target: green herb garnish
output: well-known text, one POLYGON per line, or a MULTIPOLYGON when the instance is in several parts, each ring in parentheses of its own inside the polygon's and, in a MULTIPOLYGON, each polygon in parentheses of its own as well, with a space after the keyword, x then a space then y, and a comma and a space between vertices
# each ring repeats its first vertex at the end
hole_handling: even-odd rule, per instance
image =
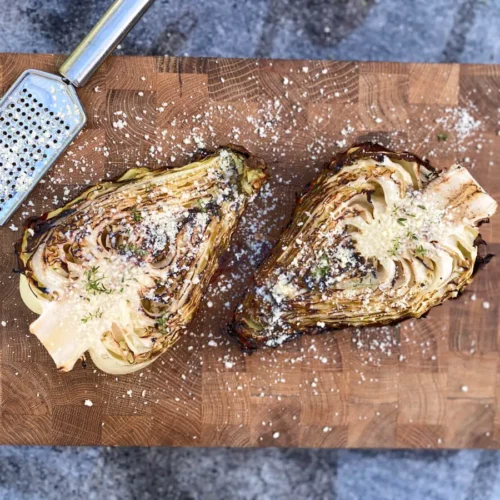
POLYGON ((396 256, 398 251, 400 247, 400 238, 396 238, 393 242, 393 246, 389 252, 390 255, 392 256, 396 256))
POLYGON ((202 200, 198 199, 196 201, 198 207, 201 212, 206 213, 207 211, 207 209, 205 205, 204 205, 202 200))
POLYGON ((106 286, 102 284, 104 277, 98 275, 99 266, 92 266, 89 270, 85 271, 85 275, 87 280, 86 283, 86 290, 90 293, 96 294, 99 293, 103 293, 108 294, 112 293, 106 286))
POLYGON ((398 218, 397 220, 398 224, 402 225, 403 226, 406 224, 404 223, 408 220, 405 218, 398 218))
POLYGON ((443 142, 447 141, 448 137, 448 134, 444 132, 441 132, 437 134, 437 138, 438 142, 443 142))
POLYGON ((132 219, 137 222, 140 222, 143 218, 141 214, 138 210, 134 208, 131 214, 132 215, 132 219))
POLYGON ((419 245, 415 250, 415 254, 418 256, 425 256, 427 252, 427 248, 426 250, 422 245, 419 245))
POLYGON ((164 313, 164 314, 156 319, 156 325, 161 329, 165 329, 167 326, 169 317, 167 313, 164 313))
POLYGON ((100 308, 94 313, 90 313, 86 316, 85 316, 80 320, 84 323, 88 323, 87 322, 93 319, 97 319, 102 317, 103 313, 103 312, 100 308))
POLYGON ((143 249, 138 247, 131 243, 124 245, 122 245, 118 248, 125 253, 130 253, 137 257, 143 257, 147 255, 147 252, 143 249))
POLYGON ((329 271, 329 266, 328 259, 326 255, 322 255, 320 259, 319 260, 319 265, 313 269, 311 273, 314 278, 319 281, 327 276, 329 271))
POLYGON ((325 278, 328 274, 329 268, 328 266, 319 266, 315 268, 314 268, 312 272, 313 277, 318 280, 325 278))

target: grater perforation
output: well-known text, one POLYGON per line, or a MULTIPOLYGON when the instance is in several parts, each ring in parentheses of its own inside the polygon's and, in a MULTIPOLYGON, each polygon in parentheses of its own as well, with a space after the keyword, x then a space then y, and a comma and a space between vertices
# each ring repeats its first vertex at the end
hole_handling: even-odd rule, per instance
POLYGON ((24 199, 85 124, 85 115, 73 88, 64 82, 61 77, 33 70, 29 70, 21 76, 0 103, 0 224, 4 223, 24 199))

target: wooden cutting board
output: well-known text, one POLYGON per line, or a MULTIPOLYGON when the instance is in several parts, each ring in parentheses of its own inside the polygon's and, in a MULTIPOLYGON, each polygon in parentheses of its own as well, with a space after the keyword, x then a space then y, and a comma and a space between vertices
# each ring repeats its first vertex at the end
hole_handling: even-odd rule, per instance
MULTIPOLYGON (((253 269, 268 252, 289 219, 297 195, 333 153, 353 142, 370 139, 425 155, 439 168, 462 160, 491 195, 500 201, 500 66, 208 59, 156 57, 115 57, 108 60, 86 87, 78 91, 88 115, 88 126, 13 218, 13 226, 0 229, 1 443, 81 445, 266 446, 450 448, 500 447, 500 375, 498 330, 500 258, 495 258, 460 298, 432 311, 427 318, 384 329, 346 330, 320 336, 304 337, 281 348, 244 355, 226 332, 235 306, 247 287, 253 269), (66 374, 58 374, 46 352, 27 328, 34 317, 20 301, 12 245, 20 236, 24 217, 39 214, 72 198, 83 187, 136 165, 183 165, 199 144, 211 148, 229 142, 240 143, 269 163, 270 182, 243 218, 230 253, 225 257, 195 320, 177 346, 144 372, 118 378, 97 372, 90 361, 66 374)), ((63 59, 58 55, 0 55, 0 83, 3 93, 24 69, 31 67, 54 72, 63 59)), ((500 253, 500 219, 498 215, 482 232, 493 253, 500 253)))

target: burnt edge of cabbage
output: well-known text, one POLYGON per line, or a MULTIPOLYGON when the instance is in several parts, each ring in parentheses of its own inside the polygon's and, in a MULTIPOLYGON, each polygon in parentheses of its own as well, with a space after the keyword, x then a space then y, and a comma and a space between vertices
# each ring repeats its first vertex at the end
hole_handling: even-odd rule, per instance
POLYGON ((327 167, 337 172, 344 166, 352 164, 361 157, 370 157, 378 161, 378 155, 391 157, 417 163, 436 173, 438 171, 430 165, 429 161, 421 158, 417 155, 407 151, 397 152, 385 147, 380 144, 372 142, 354 143, 350 148, 335 155, 331 161, 327 163, 327 167), (350 152, 351 150, 357 148, 356 151, 350 152))
POLYGON ((429 181, 438 174, 439 170, 431 166, 430 162, 413 153, 407 151, 397 152, 391 149, 385 147, 380 144, 372 142, 363 142, 361 143, 356 143, 347 149, 336 154, 330 161, 325 163, 322 172, 312 180, 307 183, 302 193, 296 196, 296 202, 300 203, 302 197, 310 191, 317 183, 322 173, 330 171, 334 175, 339 173, 345 166, 349 166, 361 158, 371 158, 378 162, 382 162, 385 155, 391 159, 402 159, 409 162, 415 162, 429 170, 429 181), (356 147, 355 151, 349 152, 356 147))
MULTIPOLYGON (((268 347, 281 347, 279 346, 270 346, 265 343, 270 339, 264 336, 259 337, 253 336, 241 336, 238 331, 238 327, 244 323, 234 321, 228 331, 229 336, 235 338, 240 346, 241 350, 246 353, 251 354, 258 349, 268 347)), ((305 330, 294 332, 286 339, 285 343, 288 343, 305 335, 321 335, 349 328, 353 328, 353 326, 346 323, 334 328, 326 326, 324 327, 312 327, 305 330)), ((367 327, 374 328, 385 326, 394 326, 405 321, 416 319, 424 319, 430 311, 430 309, 418 318, 412 317, 407 317, 401 318, 387 322, 382 322, 371 324, 367 327)), ((436 308, 442 306, 440 303, 436 308)), ((359 328, 366 328, 364 327, 356 327, 359 328)), ((458 296, 452 299, 458 298, 458 296)))
MULTIPOLYGON (((490 253, 486 253, 487 247, 487 243, 482 237, 479 233, 474 241, 474 245, 478 250, 478 254, 474 263, 473 276, 487 265, 496 255, 490 253)), ((484 223, 489 221, 489 219, 483 219, 476 225, 479 227, 484 223)))
MULTIPOLYGON (((396 152, 377 143, 371 142, 354 143, 347 149, 336 154, 331 161, 325 163, 324 168, 314 179, 307 183, 302 193, 296 196, 296 204, 288 223, 283 230, 282 234, 293 224, 298 206, 303 198, 316 184, 324 172, 329 170, 335 175, 341 171, 343 167, 350 165, 362 157, 372 158, 376 161, 382 161, 383 156, 415 162, 429 170, 430 174, 429 180, 437 176, 440 171, 430 165, 429 161, 407 151, 396 152), (359 148, 350 153, 353 148, 359 148)), ((246 329, 246 325, 241 321, 234 319, 228 330, 229 335, 235 338, 243 351, 250 354, 259 348, 266 347, 266 343, 269 339, 265 336, 241 335, 241 328, 246 329)), ((488 253, 483 256, 479 252, 485 249, 487 245, 479 233, 473 244, 478 248, 478 255, 475 262, 472 277, 487 265, 495 255, 488 253)), ((286 340, 287 343, 300 337, 305 334, 314 335, 326 333, 352 327, 348 324, 343 324, 336 328, 326 327, 312 327, 305 330, 292 333, 286 340)), ((405 321, 415 319, 423 319, 430 313, 429 309, 420 318, 410 317, 405 317, 390 321, 371 324, 370 327, 376 327, 396 325, 405 321)), ((489 222, 489 218, 477 221, 477 227, 489 222)), ((451 297, 450 300, 455 300, 466 290, 467 284, 456 297, 451 297)), ((255 278, 260 266, 252 277, 253 286, 256 286, 255 278)), ((280 242, 280 237, 270 252, 270 255, 280 242)), ((442 303, 434 307, 441 307, 442 303)), ((235 311, 233 316, 237 316, 235 311)))
MULTIPOLYGON (((29 253, 33 253, 40 243, 40 238, 53 227, 56 222, 62 218, 70 215, 78 209, 78 203, 75 205, 71 205, 56 216, 48 218, 50 214, 59 208, 55 208, 44 213, 40 216, 30 216, 25 220, 21 237, 14 245, 14 253, 17 264, 16 272, 25 274, 27 270, 21 256, 23 252, 22 249, 26 231, 30 229, 35 233, 27 237, 27 242, 26 249, 29 253), (34 246, 30 245, 35 242, 34 246)), ((215 156, 222 150, 229 150, 244 157, 246 163, 250 168, 254 167, 265 171, 267 168, 265 161, 249 152, 244 146, 232 143, 225 145, 221 145, 214 150, 198 149, 193 155, 192 159, 183 166, 203 160, 211 156, 215 156)), ((65 206, 72 203, 75 199, 85 197, 86 193, 92 191, 97 186, 103 182, 110 183, 123 184, 134 182, 136 179, 127 179, 120 181, 120 179, 125 173, 132 169, 128 169, 111 179, 103 181, 99 181, 91 186, 85 188, 70 201, 65 206)), ((176 168, 183 168, 181 167, 165 166, 157 169, 150 169, 145 167, 149 172, 156 173, 164 172, 176 168)))
MULTIPOLYGON (((228 336, 235 339, 243 352, 250 354, 263 347, 272 347, 265 344, 269 339, 264 336, 242 336, 237 329, 241 326, 244 326, 242 322, 234 320, 233 322, 227 325, 226 331, 228 336)), ((292 333, 286 340, 286 344, 301 337, 306 331, 292 333)), ((318 333, 325 333, 332 330, 330 330, 326 327, 320 331, 316 331, 313 329, 307 330, 307 334, 313 335, 318 333)))

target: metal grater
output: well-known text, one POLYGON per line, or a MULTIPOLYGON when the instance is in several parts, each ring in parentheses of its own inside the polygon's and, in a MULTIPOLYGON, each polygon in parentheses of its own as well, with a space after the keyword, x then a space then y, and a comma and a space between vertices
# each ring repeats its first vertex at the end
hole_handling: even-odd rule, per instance
POLYGON ((85 112, 79 101, 75 88, 84 84, 103 61, 141 17, 154 0, 116 0, 101 19, 60 68, 60 76, 36 70, 26 70, 15 82, 0 102, 0 225, 4 225, 9 219, 51 166, 82 129, 86 121, 85 112))
POLYGON ((22 74, 0 102, 0 225, 5 223, 62 152, 72 141, 85 124, 86 118, 82 107, 73 88, 65 84, 60 77, 33 70, 28 70, 22 74))

